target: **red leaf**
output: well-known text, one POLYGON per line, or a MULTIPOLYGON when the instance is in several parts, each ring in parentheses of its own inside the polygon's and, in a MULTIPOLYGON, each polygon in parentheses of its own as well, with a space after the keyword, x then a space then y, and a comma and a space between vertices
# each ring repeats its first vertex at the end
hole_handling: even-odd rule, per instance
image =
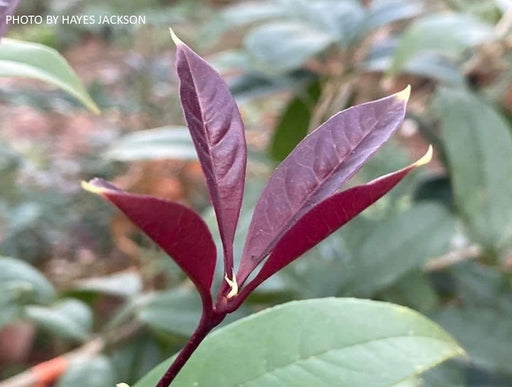
POLYGON ((82 187, 89 191, 100 195, 115 205, 135 224, 142 230, 173 259, 195 284, 199 291, 204 301, 211 302, 210 290, 212 283, 216 260, 216 248, 209 229, 199 215, 182 205, 154 197, 127 193, 100 179, 94 179, 87 183, 82 181, 82 187))
POLYGON ((403 179, 410 171, 429 162, 432 156, 432 148, 430 147, 426 154, 415 163, 403 169, 378 178, 366 184, 354 187, 340 193, 335 194, 318 204, 296 222, 277 243, 259 273, 247 286, 246 292, 250 292, 265 280, 275 273, 280 270, 317 244, 349 221, 384 195, 403 179))
POLYGON ((176 57, 176 64, 178 76, 180 80, 180 94, 183 111, 196 148, 207 183, 210 195, 216 214, 224 249, 225 269, 228 274, 233 268, 232 247, 233 241, 242 201, 247 157, 243 123, 236 104, 226 84, 215 70, 206 62, 175 36, 171 31, 174 40, 177 46, 176 57))
POLYGON ((338 190, 393 133, 402 123, 409 94, 409 87, 403 91, 379 100, 359 105, 345 110, 335 115, 305 138, 274 172, 256 205, 249 229, 237 279, 243 281, 269 253, 281 237, 295 222, 312 208, 338 190))

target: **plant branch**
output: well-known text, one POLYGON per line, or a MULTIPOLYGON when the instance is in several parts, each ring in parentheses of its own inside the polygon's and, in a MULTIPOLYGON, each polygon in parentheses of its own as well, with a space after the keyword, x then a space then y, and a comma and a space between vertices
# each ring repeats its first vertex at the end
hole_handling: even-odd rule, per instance
POLYGON ((431 259, 424 267, 427 271, 436 271, 441 270, 445 268, 466 260, 475 259, 479 257, 482 253, 481 248, 475 245, 471 245, 457 250, 455 250, 447 253, 443 255, 436 258, 431 259))
POLYGON ((223 320, 226 314, 217 314, 214 312, 210 312, 210 313, 202 315, 201 320, 196 330, 163 376, 158 383, 156 387, 168 387, 203 340, 211 331, 214 328, 223 320))

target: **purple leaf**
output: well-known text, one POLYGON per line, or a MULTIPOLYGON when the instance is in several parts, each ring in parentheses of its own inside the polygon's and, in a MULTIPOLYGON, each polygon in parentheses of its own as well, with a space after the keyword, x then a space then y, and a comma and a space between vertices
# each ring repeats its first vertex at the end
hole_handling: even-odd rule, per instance
POLYGON ((180 204, 145 195, 130 194, 119 189, 111 184, 100 179, 94 179, 87 183, 82 181, 82 187, 89 191, 100 195, 115 205, 134 223, 142 230, 173 259, 195 284, 199 291, 204 302, 211 304, 210 290, 212 283, 216 260, 216 248, 209 229, 199 215, 190 209, 180 204))
POLYGON ((274 172, 256 205, 248 233, 237 279, 243 282, 261 261, 267 256, 284 233, 301 217, 317 204, 331 195, 358 170, 364 163, 394 132, 402 123, 410 90, 409 86, 401 92, 385 98, 356 106, 345 110, 335 115, 305 138, 274 172))
POLYGON ((6 21, 7 16, 12 16, 14 13, 19 3, 19 0, 0 0, 0 40, 6 32, 8 28, 7 19, 6 21))
POLYGON ((297 221, 283 236, 277 243, 259 273, 247 286, 246 292, 250 292, 269 277, 283 268, 331 234, 379 199, 403 179, 412 170, 429 162, 432 156, 432 150, 430 146, 428 152, 415 163, 405 168, 378 178, 366 184, 354 187, 340 193, 334 194, 314 207, 297 221))
POLYGON ((183 111, 205 176, 210 195, 216 214, 224 251, 225 269, 227 273, 231 273, 233 266, 233 257, 232 246, 243 195, 247 156, 243 123, 236 104, 226 84, 214 69, 173 34, 170 30, 177 47, 176 56, 176 64, 178 76, 180 80, 180 94, 183 111))

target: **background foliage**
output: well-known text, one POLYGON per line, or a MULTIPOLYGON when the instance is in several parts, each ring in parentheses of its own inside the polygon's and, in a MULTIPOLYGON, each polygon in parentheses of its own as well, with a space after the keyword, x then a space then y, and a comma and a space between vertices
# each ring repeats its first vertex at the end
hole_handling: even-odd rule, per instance
MULTIPOLYGON (((80 191, 78 182, 97 175, 115 181, 128 190, 168 197, 201 210, 214 231, 215 221, 179 107, 176 80, 171 67, 173 53, 166 29, 170 25, 195 49, 207 57, 228 80, 248 125, 249 179, 235 255, 240 256, 244 236, 256 198, 270 172, 306 134, 333 113, 354 104, 381 97, 411 84, 413 91, 403 129, 354 177, 353 185, 402 167, 423 153, 428 143, 435 144, 436 161, 395 188, 391 193, 301 259, 262 285, 230 321, 285 301, 334 296, 362 297, 402 304, 429 316, 456 338, 469 355, 438 367, 421 377, 425 386, 512 385, 512 205, 512 31, 512 4, 506 0, 407 1, 403 0, 280 0, 251 2, 153 1, 53 2, 21 2, 20 14, 145 14, 147 25, 110 27, 29 25, 11 29, 6 37, 51 47, 64 55, 82 82, 68 75, 66 84, 55 80, 51 65, 38 78, 57 84, 63 91, 42 83, 13 78, 7 67, 9 40, 0 44, 0 89, 0 108, 5 118, 0 125, 0 276, 0 372, 2 379, 99 338, 101 342, 87 363, 75 359, 58 383, 60 387, 72 386, 85 375, 95 374, 90 386, 111 385, 115 381, 136 382, 155 365, 182 346, 201 314, 199 300, 175 265, 106 204, 80 191), (85 110, 79 100, 94 110, 89 94, 103 112, 99 117, 85 110)), ((50 61, 56 52, 37 46, 36 56, 50 61)))

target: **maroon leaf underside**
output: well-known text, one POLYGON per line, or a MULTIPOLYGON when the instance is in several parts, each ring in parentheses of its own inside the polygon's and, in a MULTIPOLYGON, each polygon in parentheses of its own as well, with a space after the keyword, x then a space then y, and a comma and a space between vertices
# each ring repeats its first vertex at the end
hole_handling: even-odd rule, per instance
POLYGON ((104 197, 116 206, 136 225, 169 255, 189 277, 198 289, 203 300, 211 303, 210 289, 212 284, 216 261, 216 247, 208 227, 198 214, 183 205, 154 197, 128 193, 119 189, 111 184, 100 179, 95 179, 86 184, 93 187, 88 189, 99 194, 104 197))
POLYGON ((316 245, 379 199, 394 187, 411 171, 421 164, 415 163, 405 168, 380 177, 366 184, 354 187, 342 192, 335 194, 318 204, 302 217, 287 231, 279 241, 257 275, 246 287, 251 291, 264 281, 316 245))
POLYGON ((226 84, 219 75, 210 65, 181 42, 177 42, 176 65, 178 76, 180 80, 180 94, 182 107, 207 183, 211 200, 216 214, 224 251, 225 269, 228 274, 233 268, 233 255, 232 248, 234 236, 242 202, 245 178, 247 155, 243 123, 236 104, 226 84))
POLYGON ((402 94, 397 94, 347 109, 335 115, 304 139, 274 172, 256 205, 249 229, 237 279, 242 282, 270 252, 277 242, 294 223, 316 205, 330 196, 345 182, 358 171, 368 158, 396 131, 403 121, 407 101, 402 94))
POLYGON ((19 0, 4 0, 0 2, 0 40, 6 32, 8 28, 8 24, 6 22, 6 17, 14 14, 18 6, 19 2, 19 0))

